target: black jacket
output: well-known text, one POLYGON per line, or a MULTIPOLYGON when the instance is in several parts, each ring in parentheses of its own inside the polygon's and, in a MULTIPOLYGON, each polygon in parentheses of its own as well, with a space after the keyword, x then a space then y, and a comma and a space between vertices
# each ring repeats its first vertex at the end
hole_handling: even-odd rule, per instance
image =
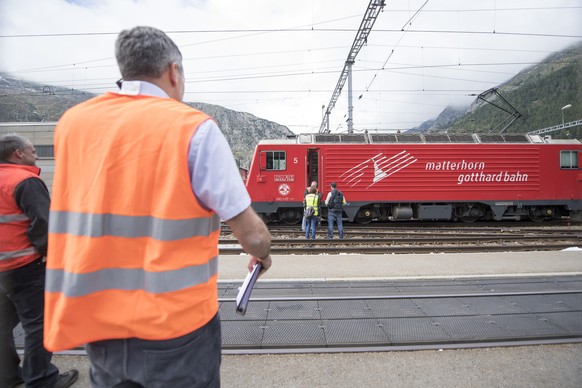
POLYGON ((14 193, 14 197, 17 204, 31 221, 30 226, 27 231, 27 235, 29 239, 41 255, 46 256, 47 252, 48 238, 48 223, 50 200, 50 196, 47 188, 44 182, 39 178, 28 178, 21 182, 16 188, 14 193))

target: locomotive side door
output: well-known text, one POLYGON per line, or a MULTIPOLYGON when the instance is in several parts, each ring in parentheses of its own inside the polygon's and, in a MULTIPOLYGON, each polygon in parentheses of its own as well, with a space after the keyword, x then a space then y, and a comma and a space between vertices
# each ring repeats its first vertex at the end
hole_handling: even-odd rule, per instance
POLYGON ((308 149, 307 158, 307 178, 306 187, 310 186, 311 182, 315 181, 318 182, 318 186, 321 191, 321 183, 319 177, 319 148, 313 149, 308 149))

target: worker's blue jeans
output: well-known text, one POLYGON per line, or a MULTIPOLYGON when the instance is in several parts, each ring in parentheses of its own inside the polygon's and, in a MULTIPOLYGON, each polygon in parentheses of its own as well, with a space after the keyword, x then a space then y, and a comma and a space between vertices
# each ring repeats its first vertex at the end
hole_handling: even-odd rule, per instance
POLYGON ((47 351, 43 345, 44 305, 45 275, 46 265, 40 258, 22 267, 0 273, 0 387, 12 387, 24 379, 28 387, 51 387, 56 383, 58 376, 58 368, 51 363, 52 353, 47 351), (20 321, 24 332, 24 360, 20 369, 20 358, 16 351, 13 331, 20 321))
POLYGON ((342 213, 340 212, 337 213, 332 210, 328 212, 328 238, 331 239, 333 238, 334 224, 334 222, 338 222, 337 223, 339 238, 342 239, 344 238, 344 234, 342 218, 342 213))
POLYGON ((306 227, 305 231, 306 235, 305 234, 306 239, 315 239, 316 234, 316 230, 319 219, 320 218, 316 216, 312 216, 312 217, 306 220, 306 227))
MULTIPOLYGON (((90 363, 90 379, 93 387, 115 387, 119 388, 140 387, 157 388, 180 387, 220 387, 221 341, 221 326, 218 313, 209 323, 197 330, 178 338, 157 341, 134 338, 98 341, 90 343, 85 346, 90 363)), ((160 334, 163 334, 164 325, 160 322, 160 334)))

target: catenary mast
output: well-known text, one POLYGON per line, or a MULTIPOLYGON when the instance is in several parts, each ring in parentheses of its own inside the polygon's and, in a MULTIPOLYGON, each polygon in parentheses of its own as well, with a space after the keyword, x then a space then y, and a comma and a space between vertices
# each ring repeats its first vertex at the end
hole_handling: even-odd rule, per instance
POLYGON ((337 101, 345 84, 346 80, 348 81, 348 133, 353 133, 353 115, 352 92, 352 66, 355 62, 355 58, 364 44, 365 44, 378 15, 385 5, 385 0, 371 0, 369 4, 354 41, 337 84, 330 101, 325 111, 319 131, 319 133, 330 133, 329 122, 329 116, 337 101))

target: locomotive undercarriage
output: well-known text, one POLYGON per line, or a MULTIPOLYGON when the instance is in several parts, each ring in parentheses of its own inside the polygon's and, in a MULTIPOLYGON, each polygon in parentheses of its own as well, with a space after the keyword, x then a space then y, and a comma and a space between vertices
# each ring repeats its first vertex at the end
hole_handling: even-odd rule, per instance
MULTIPOLYGON (((469 223, 478 221, 525 220, 530 220, 538 222, 557 219, 570 216, 570 211, 563 205, 521 205, 468 202, 466 203, 380 203, 350 204, 344 208, 343 218, 347 221, 361 224, 365 224, 375 221, 426 220, 458 221, 469 223)), ((279 208, 273 213, 260 213, 265 222, 280 221, 289 225, 296 225, 302 222, 303 211, 302 207, 279 208)), ((324 220, 327 216, 327 210, 324 206, 321 211, 324 220)))

